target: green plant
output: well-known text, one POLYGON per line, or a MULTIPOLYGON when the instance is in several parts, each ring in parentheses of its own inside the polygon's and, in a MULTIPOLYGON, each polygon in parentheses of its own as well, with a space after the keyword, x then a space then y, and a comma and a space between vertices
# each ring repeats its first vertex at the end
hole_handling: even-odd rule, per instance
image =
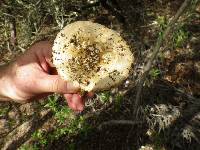
POLYGON ((9 109, 9 107, 3 107, 5 108, 0 108, 0 117, 4 116, 8 113, 9 109))
POLYGON ((159 35, 160 37, 162 35, 164 30, 166 29, 168 22, 167 18, 164 16, 158 16, 156 20, 156 21, 158 25, 160 30, 159 35))
POLYGON ((110 91, 106 91, 102 92, 98 95, 100 100, 102 103, 106 103, 109 102, 110 97, 111 95, 110 91))
POLYGON ((72 112, 69 108, 65 106, 61 106, 59 110, 55 112, 55 116, 58 121, 60 124, 64 124, 67 118, 69 118, 72 112))
POLYGON ((72 136, 77 134, 80 133, 86 134, 91 128, 85 121, 84 117, 77 117, 79 118, 75 118, 71 120, 70 121, 70 122, 67 127, 58 128, 50 135, 51 139, 51 140, 56 139, 57 139, 62 136, 65 135, 72 136))
POLYGON ((115 99, 114 103, 115 107, 115 111, 118 111, 121 106, 121 105, 123 101, 123 96, 122 95, 118 93, 118 94, 115 95, 115 99))
POLYGON ((188 40, 189 36, 189 32, 185 30, 183 26, 179 27, 176 31, 176 32, 173 33, 172 37, 173 45, 176 47, 183 47, 185 42, 188 40))
POLYGON ((24 144, 26 145, 22 145, 19 149, 20 150, 39 150, 39 149, 36 145, 32 145, 24 144))
POLYGON ((74 143, 70 143, 67 147, 67 149, 71 150, 75 150, 76 149, 76 145, 74 143))
POLYGON ((149 74, 152 80, 153 79, 154 80, 158 78, 158 77, 161 73, 161 71, 160 70, 156 68, 152 68, 149 73, 149 74))
POLYGON ((157 68, 152 68, 149 72, 149 76, 145 81, 145 85, 149 87, 151 86, 156 79, 158 79, 159 75, 160 77, 161 71, 157 68))
MULTIPOLYGON (((59 96, 57 95, 52 95, 48 97, 48 101, 45 107, 49 108, 54 112, 55 118, 56 118, 58 122, 60 127, 55 129, 52 133, 48 134, 48 140, 52 141, 59 138, 64 135, 70 136, 75 135, 79 133, 86 133, 89 131, 90 127, 85 121, 84 117, 80 116, 81 117, 75 117, 72 110, 67 107, 68 106, 64 106, 61 104, 59 104, 59 100, 58 102, 59 96)), ((40 136, 40 135, 41 134, 37 135, 40 136)))
POLYGON ((9 127, 11 127, 15 125, 16 123, 16 119, 9 119, 8 124, 9 127))
POLYGON ((57 112, 59 108, 57 101, 58 101, 59 95, 55 95, 57 94, 48 96, 48 100, 46 104, 43 106, 49 108, 54 112, 57 112))
POLYGON ((153 148, 156 150, 165 150, 164 147, 165 141, 166 143, 164 136, 164 134, 155 132, 153 132, 152 138, 154 145, 153 143, 153 148))
MULTIPOLYGON (((173 46, 178 47, 183 47, 184 45, 184 44, 189 37, 189 32, 184 28, 184 24, 180 24, 182 25, 175 25, 178 26, 176 30, 174 30, 174 32, 172 34, 172 38, 173 46)), ((159 35, 160 36, 164 35, 163 34, 163 32, 166 28, 168 24, 168 19, 164 16, 158 16, 158 19, 157 17, 156 21, 158 24, 160 30, 159 35)))
POLYGON ((17 49, 24 51, 30 44, 36 41, 50 36, 54 36, 53 33, 58 30, 62 29, 66 24, 71 22, 77 18, 79 14, 75 11, 68 7, 80 3, 76 1, 62 0, 48 0, 44 1, 40 0, 30 0, 26 1, 22 0, 8 0, 6 1, 1 1, 0 6, 1 4, 0 15, 0 49, 10 48, 11 45, 10 40, 10 26, 13 22, 16 25, 17 45, 16 44, 17 49), (47 28, 49 28, 50 32, 47 31, 47 28))
POLYGON ((40 130, 36 131, 32 134, 32 136, 33 140, 38 142, 40 145, 44 145, 43 146, 48 144, 48 142, 45 135, 45 132, 44 132, 40 130))
POLYGON ((48 97, 48 101, 46 105, 44 107, 50 108, 54 113, 57 120, 60 125, 64 124, 68 118, 69 119, 72 115, 72 111, 66 106, 62 106, 62 105, 58 103, 59 96, 57 95, 52 95, 48 97))

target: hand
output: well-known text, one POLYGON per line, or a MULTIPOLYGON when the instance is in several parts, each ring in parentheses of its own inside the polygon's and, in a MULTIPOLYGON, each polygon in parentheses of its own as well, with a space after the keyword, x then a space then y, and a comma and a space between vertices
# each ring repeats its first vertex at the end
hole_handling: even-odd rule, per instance
POLYGON ((0 91, 0 95, 7 99, 11 99, 17 102, 22 103, 35 99, 38 99, 46 96, 54 92, 59 93, 64 95, 67 100, 69 107, 76 111, 82 111, 84 108, 84 101, 82 97, 77 93, 79 91, 79 87, 75 87, 72 83, 64 81, 56 74, 52 75, 53 67, 51 62, 52 52, 52 44, 47 41, 43 41, 35 44, 14 62, 0 70, 0 85, 1 83, 0 91))

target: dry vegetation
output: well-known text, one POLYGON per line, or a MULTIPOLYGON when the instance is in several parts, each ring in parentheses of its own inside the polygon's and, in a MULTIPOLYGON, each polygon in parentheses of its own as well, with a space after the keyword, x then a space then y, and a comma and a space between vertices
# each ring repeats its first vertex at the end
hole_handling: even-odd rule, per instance
POLYGON ((111 90, 96 94, 95 98, 87 100, 86 109, 82 114, 76 114, 69 109, 61 96, 57 95, 48 96, 50 97, 22 105, 14 103, 0 103, 0 148, 5 149, 35 150, 40 149, 67 149, 71 150, 80 149, 118 150, 125 149, 156 150, 187 149, 196 150, 200 149, 200 34, 200 5, 198 0, 191 0, 186 7, 187 8, 173 25, 173 27, 162 41, 156 59, 152 61, 152 66, 145 77, 143 87, 136 106, 137 83, 139 83, 146 64, 150 58, 157 40, 162 36, 171 20, 185 0, 83 0, 0 0, 0 65, 6 64, 25 51, 33 43, 37 41, 46 39, 53 40, 57 32, 66 25, 77 20, 90 20, 102 24, 119 32, 127 41, 132 48, 136 60, 133 67, 134 71, 123 85, 117 88, 111 90))

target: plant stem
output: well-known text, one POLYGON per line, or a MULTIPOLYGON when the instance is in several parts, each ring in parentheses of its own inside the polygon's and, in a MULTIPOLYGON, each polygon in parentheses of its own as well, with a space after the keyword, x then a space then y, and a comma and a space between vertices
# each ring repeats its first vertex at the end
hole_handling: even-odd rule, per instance
POLYGON ((190 6, 191 0, 185 0, 182 4, 173 18, 169 23, 167 26, 167 27, 162 35, 158 37, 157 41, 154 48, 153 52, 145 67, 144 68, 144 72, 141 77, 137 86, 136 101, 135 99, 134 108, 134 115, 137 115, 137 110, 140 100, 141 95, 144 82, 150 70, 154 60, 155 60, 157 56, 161 46, 162 46, 163 41, 166 39, 170 32, 173 28, 181 15, 185 12, 186 9, 190 6))

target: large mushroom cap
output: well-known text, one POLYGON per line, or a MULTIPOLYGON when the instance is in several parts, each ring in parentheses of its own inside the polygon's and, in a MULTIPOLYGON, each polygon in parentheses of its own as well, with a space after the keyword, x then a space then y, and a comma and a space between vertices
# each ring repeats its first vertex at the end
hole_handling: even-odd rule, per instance
POLYGON ((87 91, 96 91, 108 89, 114 86, 119 84, 128 77, 131 66, 133 62, 133 55, 130 50, 129 46, 126 43, 118 33, 102 25, 88 21, 78 21, 68 25, 62 30, 58 34, 54 42, 53 51, 53 63, 56 67, 59 74, 64 80, 73 82, 75 84, 79 84, 82 90, 87 91))

